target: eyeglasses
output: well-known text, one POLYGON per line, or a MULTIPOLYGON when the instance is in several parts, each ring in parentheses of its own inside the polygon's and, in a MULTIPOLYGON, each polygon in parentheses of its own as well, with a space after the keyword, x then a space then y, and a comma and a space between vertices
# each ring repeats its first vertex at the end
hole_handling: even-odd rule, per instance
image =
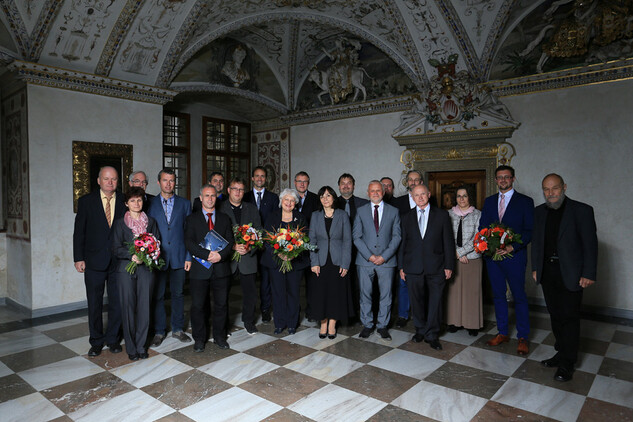
POLYGON ((229 187, 229 190, 232 190, 238 192, 243 192, 246 190, 242 188, 229 187))
POLYGON ((498 176, 497 175, 496 180, 509 180, 513 178, 513 176, 509 175, 506 175, 502 176, 498 176))
POLYGON ((148 185, 148 182, 146 181, 142 181, 138 179, 135 179, 131 181, 135 184, 148 185))

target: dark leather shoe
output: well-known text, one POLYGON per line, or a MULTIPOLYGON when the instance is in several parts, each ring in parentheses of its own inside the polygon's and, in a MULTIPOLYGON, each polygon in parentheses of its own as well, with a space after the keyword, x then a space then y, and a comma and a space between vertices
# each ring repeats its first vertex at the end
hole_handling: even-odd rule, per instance
POLYGON ((475 329, 469 329, 468 332, 469 336, 477 336, 479 332, 479 330, 475 329))
POLYGON ((122 352, 122 346, 119 344, 110 344, 109 346, 108 344, 108 349, 109 349, 111 353, 118 353, 122 352))
POLYGON ((438 339, 435 339, 431 340, 423 340, 430 345, 430 347, 436 350, 442 350, 442 348, 441 344, 438 339))
POLYGON ((288 328, 288 334, 290 335, 294 335, 296 332, 296 328, 288 328))
POLYGON ((359 335, 360 338, 368 338, 373 332, 373 328, 363 327, 359 335))
POLYGON ((334 334, 329 334, 329 331, 327 337, 331 340, 335 339, 337 336, 337 331, 335 331, 334 334))
POLYGON ((95 357, 100 355, 103 348, 103 345, 98 345, 100 346, 93 346, 89 349, 88 356, 91 357, 95 357))
POLYGON ((415 343, 420 343, 425 340, 423 334, 420 334, 418 333, 413 336, 412 341, 415 343))
POLYGON ((141 359, 147 359, 149 356, 147 352, 141 352, 143 353, 139 353, 138 356, 141 359))
POLYGON ((283 332, 283 328, 275 328, 273 333, 276 335, 278 335, 282 333, 283 332))
POLYGON ((139 359, 139 355, 137 354, 128 354, 129 359, 132 361, 137 361, 139 359))
POLYGON ((519 338, 518 342, 517 351, 518 354, 523 356, 528 354, 529 353, 529 349, 527 340, 524 338, 519 338))
POLYGON ((454 333, 460 330, 461 328, 454 325, 448 325, 447 330, 450 333, 454 333))
POLYGON ((392 338, 389 333, 387 328, 385 327, 386 328, 381 328, 377 329, 378 334, 380 335, 383 340, 390 341, 392 340, 392 338))
POLYGON ((262 321, 265 322, 270 322, 271 320, 271 314, 269 310, 265 310, 267 311, 262 311, 262 321))
POLYGON ((557 370, 554 376, 554 380, 562 382, 566 382, 571 380, 573 376, 573 371, 561 366, 557 370))
POLYGON ((403 328, 405 327, 407 323, 407 319, 402 317, 398 317, 398 318, 395 325, 397 329, 398 328, 403 328))
POLYGON ((221 349, 228 349, 230 348, 228 343, 226 340, 222 339, 215 339, 214 341, 217 346, 221 349))
POLYGON ((558 367, 560 363, 559 359, 556 356, 542 361, 541 360, 541 364, 545 367, 551 368, 558 367))
POLYGON ((245 324, 245 328, 249 335, 253 335, 257 333, 258 331, 257 327, 253 324, 245 324))
POLYGON ((204 351, 205 349, 205 344, 202 342, 195 342, 193 349, 195 353, 200 353, 204 351))
POLYGON ((497 335, 486 343, 489 346, 496 346, 502 343, 510 342, 509 341, 509 336, 500 334, 497 334, 497 335))

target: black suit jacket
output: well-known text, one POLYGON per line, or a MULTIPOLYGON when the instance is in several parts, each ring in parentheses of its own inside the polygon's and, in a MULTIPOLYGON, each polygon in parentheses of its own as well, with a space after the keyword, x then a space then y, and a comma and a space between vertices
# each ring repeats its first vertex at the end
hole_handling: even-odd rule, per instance
MULTIPOLYGON (((74 262, 85 261, 87 269, 99 271, 106 271, 110 267, 111 261, 110 241, 111 229, 107 222, 100 194, 100 189, 81 197, 78 201, 78 210, 75 220, 73 238, 73 250, 74 262)), ((113 221, 124 216, 126 209, 123 196, 120 192, 116 192, 116 197, 113 221)))
MULTIPOLYGON (((210 269, 206 269, 197 260, 192 259, 190 272, 190 277, 196 279, 207 279, 211 277, 226 277, 231 274, 230 261, 233 252, 232 248, 234 241, 231 223, 229 217, 216 209, 214 230, 228 242, 227 246, 219 252, 222 259, 218 263, 214 263, 210 269)), ((209 231, 207 222, 203 213, 201 211, 190 214, 187 218, 185 225, 185 247, 190 254, 202 259, 206 259, 210 252, 199 245, 209 231)))
POLYGON ((417 206, 402 217, 402 239, 398 254, 398 262, 399 268, 404 270, 405 274, 421 274, 436 275, 442 273, 444 269, 454 270, 455 264, 455 246, 451 222, 448 212, 432 206, 428 206, 429 214, 424 239, 421 238, 417 217, 417 206))
POLYGON ((306 191, 306 196, 300 209, 299 206, 301 204, 297 204, 296 208, 302 213, 305 218, 307 225, 309 225, 312 213, 321 209, 321 204, 318 195, 310 191, 306 191))
MULTIPOLYGON (((368 200, 352 195, 350 198, 350 213, 349 218, 351 223, 353 224, 356 214, 357 209, 369 202, 368 200)), ((337 199, 337 205, 339 209, 345 210, 346 200, 340 195, 337 199)))
MULTIPOLYGON (((268 232, 276 232, 282 225, 282 213, 281 209, 277 209, 274 213, 270 215, 264 226, 264 230, 268 232)), ((262 265, 269 268, 278 268, 279 265, 273 255, 271 246, 266 242, 261 262, 262 265)), ((304 252, 299 256, 292 260, 293 271, 303 270, 310 265, 310 259, 309 252, 304 252)), ((305 233, 308 233, 308 226, 302 213, 301 213, 295 209, 293 212, 293 222, 289 224, 292 229, 303 228, 305 233)))
POLYGON ((143 212, 147 213, 147 212, 149 208, 150 202, 154 197, 155 195, 148 194, 146 193, 144 198, 143 201, 143 212))
MULTIPOLYGON (((250 203, 242 202, 241 215, 240 221, 236 220, 235 214, 232 209, 230 201, 223 201, 218 208, 220 211, 228 216, 231 222, 232 226, 252 223, 252 227, 261 230, 263 226, 262 225, 259 213, 255 205, 250 203)), ((257 249, 251 249, 251 251, 243 256, 239 262, 235 261, 231 261, 231 268, 232 272, 235 272, 239 265, 240 274, 253 274, 257 272, 257 249)))
MULTIPOLYGON (((114 263, 115 261, 115 271, 122 272, 126 272, 125 268, 130 262, 132 257, 129 251, 129 247, 125 243, 131 243, 134 239, 134 235, 131 229, 126 226, 123 218, 114 221, 112 228, 111 247, 114 263)), ((157 223, 153 218, 148 216, 148 223, 146 231, 152 234, 160 241, 160 235, 157 223)), ((138 269, 143 268, 143 272, 148 268, 144 265, 139 265, 138 269)))
MULTIPOLYGON (((571 291, 579 291, 583 289, 579 284, 580 277, 584 277, 596 281, 598 245, 593 207, 566 197, 566 201, 559 229, 557 241, 557 250, 559 258, 559 263, 565 287, 571 291)), ((537 282, 541 282, 544 260, 545 225, 547 216, 547 206, 543 204, 535 208, 532 236, 532 268, 537 274, 537 282)))
MULTIPOLYGON (((262 198, 261 205, 259 211, 262 223, 266 221, 272 212, 278 209, 280 204, 278 195, 272 192, 265 188, 262 198)), ((251 190, 245 193, 243 198, 244 202, 249 202, 255 204, 257 203, 254 192, 251 188, 251 190)))

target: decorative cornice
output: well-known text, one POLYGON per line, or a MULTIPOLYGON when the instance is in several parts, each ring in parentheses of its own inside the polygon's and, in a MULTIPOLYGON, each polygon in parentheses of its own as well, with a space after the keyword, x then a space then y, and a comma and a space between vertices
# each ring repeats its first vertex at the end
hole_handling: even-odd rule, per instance
POLYGON ((80 72, 18 60, 16 60, 7 67, 15 73, 17 78, 23 80, 27 83, 107 96, 163 105, 173 99, 177 92, 151 86, 80 72))
POLYGON ((513 96, 538 92, 555 90, 577 86, 588 85, 621 80, 633 78, 633 59, 625 59, 605 63, 551 72, 504 80, 487 82, 485 85, 489 86, 495 94, 499 97, 513 96))

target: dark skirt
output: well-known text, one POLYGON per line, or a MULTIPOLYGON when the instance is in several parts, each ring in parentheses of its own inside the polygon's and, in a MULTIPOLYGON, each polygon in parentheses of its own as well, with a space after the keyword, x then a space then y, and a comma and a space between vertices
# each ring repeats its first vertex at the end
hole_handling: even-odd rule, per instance
POLYGON ((310 296, 309 296, 311 316, 318 321, 325 319, 325 318, 346 321, 353 313, 351 290, 348 273, 344 278, 340 276, 339 271, 340 267, 333 264, 328 253, 327 261, 325 265, 320 267, 320 275, 317 277, 315 273, 311 273, 310 280, 310 296))

